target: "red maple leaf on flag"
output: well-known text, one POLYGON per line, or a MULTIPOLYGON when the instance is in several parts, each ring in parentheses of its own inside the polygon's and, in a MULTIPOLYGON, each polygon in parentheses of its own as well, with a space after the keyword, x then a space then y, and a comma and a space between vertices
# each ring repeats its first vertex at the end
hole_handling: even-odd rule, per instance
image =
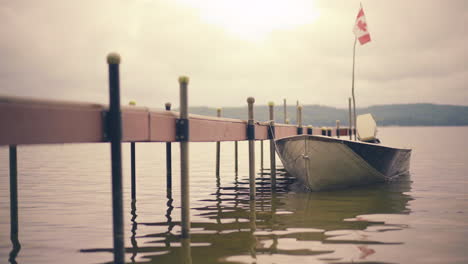
POLYGON ((367 24, 361 20, 359 20, 357 24, 358 28, 363 31, 367 31, 367 24))
POLYGON ((356 37, 359 41, 361 45, 371 41, 369 32, 368 31, 367 25, 363 9, 361 8, 359 11, 357 16, 355 25, 353 30, 356 37))

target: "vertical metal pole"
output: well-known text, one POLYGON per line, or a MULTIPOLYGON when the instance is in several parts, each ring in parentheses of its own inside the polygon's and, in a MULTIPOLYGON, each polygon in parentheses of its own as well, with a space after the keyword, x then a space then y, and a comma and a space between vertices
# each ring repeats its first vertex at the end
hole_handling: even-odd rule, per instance
POLYGON ((340 138, 340 120, 336 120, 336 134, 337 138, 340 138))
MULTIPOLYGON (((251 200, 250 202, 249 200, 249 210, 250 208, 249 217, 250 229, 252 234, 255 233, 256 229, 256 201, 251 200)), ((255 246, 252 250, 254 251, 255 250, 255 246)))
POLYGON ((111 53, 107 57, 109 72, 110 103, 108 117, 108 133, 111 145, 112 179, 112 196, 113 218, 113 228, 114 262, 116 264, 123 264, 125 260, 124 257, 124 238, 123 215, 123 203, 122 180, 121 146, 122 130, 120 104, 120 93, 119 72, 120 56, 115 53, 111 53))
POLYGON ((283 104, 284 120, 285 125, 287 122, 287 104, 286 99, 283 99, 283 104))
MULTIPOLYGON (((173 189, 172 188, 172 149, 171 142, 166 142, 166 188, 169 190, 173 189)), ((171 109, 171 104, 172 103, 169 102, 165 103, 165 109, 166 111, 170 111, 171 109)))
MULTIPOLYGON (((131 195, 132 201, 135 201, 136 199, 136 171, 135 146, 135 142, 131 142, 130 145, 131 151, 130 149, 131 155, 131 195)), ((135 106, 136 104, 136 102, 134 101, 130 101, 129 104, 131 106, 135 106)))
POLYGON ((191 246, 191 242, 190 238, 185 238, 181 240, 182 250, 182 264, 192 264, 191 246))
POLYGON ((269 118, 271 123, 270 130, 271 128, 270 149, 270 163, 271 183, 271 187, 272 191, 276 191, 276 161, 275 144, 274 139, 275 141, 275 134, 274 127, 275 123, 274 114, 274 102, 269 102, 268 107, 269 105, 269 118))
POLYGON ((236 141, 234 142, 235 150, 235 174, 237 177, 238 173, 238 141, 236 141))
MULTIPOLYGON (((352 78, 352 91, 353 109, 353 124, 355 130, 356 128, 356 105, 355 100, 354 85, 355 67, 355 54, 357 38, 355 38, 353 52, 353 59, 352 78)), ((354 131, 354 140, 356 140, 356 134, 354 131)))
MULTIPOLYGON (((220 174, 220 141, 216 142, 216 176, 219 176, 220 174)), ((217 111, 217 116, 218 118, 221 117, 221 108, 218 108, 217 111)))
MULTIPOLYGON (((189 139, 185 138, 180 143, 181 185, 181 212, 182 238, 190 238, 190 207, 189 172, 189 139)), ((188 121, 188 89, 189 78, 184 76, 179 77, 180 91, 180 119, 188 121)))
POLYGON ((10 145, 9 148, 10 175, 10 217, 11 232, 10 234, 11 240, 14 244, 15 237, 17 241, 18 235, 18 193, 17 170, 17 149, 16 145, 10 145))
MULTIPOLYGON (((249 180, 250 194, 250 198, 251 200, 255 200, 256 191, 255 180, 255 135, 250 135, 254 137, 249 139, 249 180)), ((255 126, 254 125, 254 120, 253 105, 255 101, 256 100, 252 97, 247 98, 248 108, 248 125, 251 127, 255 126)))
POLYGON ((260 141, 260 145, 261 151, 260 149, 261 163, 261 169, 263 172, 264 166, 263 166, 264 164, 264 149, 263 140, 260 141))
POLYGON ((348 132, 349 136, 349 140, 352 140, 352 133, 353 129, 352 131, 353 125, 352 117, 351 104, 351 98, 348 98, 349 118, 349 128, 348 132))
POLYGON ((298 112, 299 102, 297 99, 296 104, 296 124, 298 124, 299 113, 298 112))
POLYGON ((303 134, 302 116, 302 109, 303 109, 302 105, 299 105, 297 108, 298 121, 297 134, 303 134))
POLYGON ((136 200, 136 168, 135 149, 135 142, 131 142, 130 145, 131 143, 131 196, 132 200, 136 200))
POLYGON ((255 237, 256 227, 256 201, 254 200, 250 200, 249 203, 250 212, 249 213, 249 218, 250 230, 251 236, 255 239, 251 239, 253 240, 249 242, 249 248, 250 254, 252 258, 257 259, 256 253, 257 243, 257 238, 255 237))

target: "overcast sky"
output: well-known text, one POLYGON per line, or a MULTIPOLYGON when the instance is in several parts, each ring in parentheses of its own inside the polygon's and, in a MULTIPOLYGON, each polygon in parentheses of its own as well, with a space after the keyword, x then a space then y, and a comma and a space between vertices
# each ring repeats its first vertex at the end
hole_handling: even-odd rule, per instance
MULTIPOLYGON (((113 50, 121 54, 121 84, 122 104, 134 99, 139 106, 160 107, 168 100, 178 107, 178 75, 190 76, 189 104, 193 106, 203 105, 216 107, 245 105, 247 96, 254 96, 258 105, 273 101, 280 105, 285 97, 291 105, 298 98, 302 104, 318 104, 346 108, 351 89, 352 56, 354 37, 352 32, 360 1, 268 0, 87 0, 74 1, 52 0, 0 0, 0 95, 106 103, 108 98, 106 55, 113 50)), ((468 105, 468 1, 404 0, 366 0, 362 1, 372 41, 365 45, 356 47, 356 94, 358 106, 385 104, 428 102, 432 103, 468 105)))

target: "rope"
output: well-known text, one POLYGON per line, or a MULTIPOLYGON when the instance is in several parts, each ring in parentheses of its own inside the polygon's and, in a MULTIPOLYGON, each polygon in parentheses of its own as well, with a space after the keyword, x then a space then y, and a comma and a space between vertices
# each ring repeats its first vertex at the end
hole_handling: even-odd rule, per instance
MULTIPOLYGON (((302 158, 304 159, 305 165, 304 163, 304 167, 306 174, 306 175, 305 179, 307 183, 306 187, 309 189, 310 189, 309 174, 308 165, 308 161, 307 161, 310 157, 307 156, 307 148, 308 150, 307 138, 303 139, 305 140, 304 145, 305 143, 304 150, 304 154, 295 158, 294 161, 294 163, 297 159, 302 158)), ((275 148, 275 150, 278 149, 276 142, 276 133, 274 133, 272 123, 273 120, 266 121, 269 122, 268 126, 270 130, 271 135, 272 135, 275 148)))
POLYGON ((272 122, 274 122, 274 120, 270 120, 266 121, 269 122, 268 127, 270 129, 270 133, 272 136, 273 142, 275 147, 275 151, 277 149, 276 138, 276 133, 274 133, 275 131, 273 129, 272 122))

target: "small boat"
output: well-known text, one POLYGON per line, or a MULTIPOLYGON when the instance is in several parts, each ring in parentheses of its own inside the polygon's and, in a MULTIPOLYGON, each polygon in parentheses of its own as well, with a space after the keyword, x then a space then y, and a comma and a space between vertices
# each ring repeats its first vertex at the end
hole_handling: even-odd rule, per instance
POLYGON ((359 141, 345 140, 347 139, 315 135, 298 135, 275 140, 276 144, 276 150, 287 172, 296 178, 312 191, 332 190, 386 181, 403 174, 408 173, 410 163, 411 149, 394 148, 382 145, 375 136, 377 131, 375 122, 370 114, 358 116, 356 124, 359 141))

